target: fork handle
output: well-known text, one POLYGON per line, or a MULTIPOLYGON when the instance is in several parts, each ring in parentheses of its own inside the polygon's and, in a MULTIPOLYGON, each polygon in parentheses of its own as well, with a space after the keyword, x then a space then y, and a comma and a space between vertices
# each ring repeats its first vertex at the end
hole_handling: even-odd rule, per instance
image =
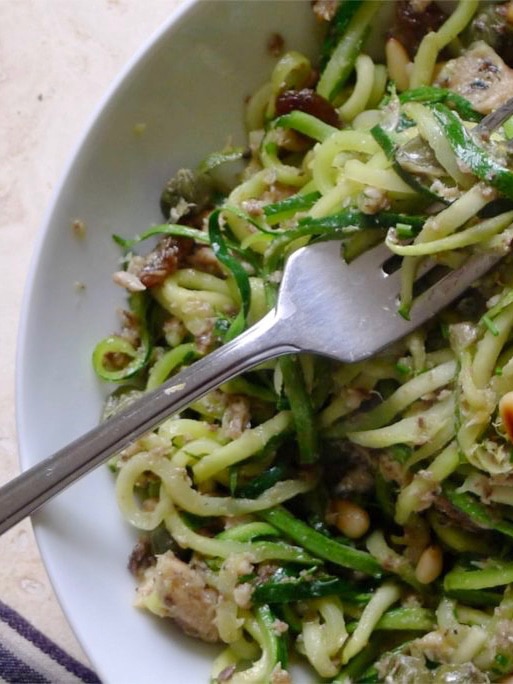
POLYGON ((192 402, 233 377, 272 358, 299 351, 297 346, 288 341, 287 325, 273 310, 252 327, 233 340, 174 376, 161 386, 139 398, 124 410, 91 430, 55 453, 24 472, 0 488, 0 535, 41 506, 58 493, 172 414, 178 412, 192 402))

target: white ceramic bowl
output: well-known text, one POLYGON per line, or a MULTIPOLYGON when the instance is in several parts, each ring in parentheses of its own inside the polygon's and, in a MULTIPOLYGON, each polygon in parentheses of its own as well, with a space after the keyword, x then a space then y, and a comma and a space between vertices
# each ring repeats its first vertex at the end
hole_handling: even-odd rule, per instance
MULTIPOLYGON (((23 468, 35 463, 98 423, 105 391, 93 374, 90 358, 95 342, 117 328, 116 309, 125 301, 122 290, 112 285, 111 274, 116 270, 120 254, 111 237, 115 233, 131 236, 161 220, 158 200, 164 181, 181 166, 193 167, 209 152, 221 148, 232 135, 235 143, 243 144, 243 100, 268 77, 274 61, 265 47, 272 32, 280 32, 288 48, 315 54, 316 26, 308 1, 208 1, 186 4, 132 61, 105 99, 73 157, 42 228, 28 284, 20 332, 17 387, 19 441, 23 468), (71 228, 74 219, 83 220, 87 233, 80 240, 71 228)), ((64 609, 78 637, 103 681, 115 684, 142 684, 149 681, 207 683, 212 659, 217 651, 181 635, 172 625, 133 609, 134 582, 125 565, 136 535, 122 520, 115 503, 112 476, 102 467, 66 491, 34 517, 37 537, 47 568, 64 609)))

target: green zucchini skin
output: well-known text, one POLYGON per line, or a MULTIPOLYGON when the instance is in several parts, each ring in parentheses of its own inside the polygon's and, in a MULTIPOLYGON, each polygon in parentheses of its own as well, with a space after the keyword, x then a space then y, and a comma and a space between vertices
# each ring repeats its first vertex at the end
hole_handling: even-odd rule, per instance
POLYGON ((320 68, 324 69, 335 49, 346 31, 349 24, 354 15, 361 5, 364 0, 342 0, 339 4, 333 18, 330 22, 320 50, 320 68))
POLYGON ((313 578, 293 576, 278 572, 268 581, 256 585, 252 595, 252 602, 256 604, 268 603, 272 604, 289 603, 297 601, 306 600, 328 596, 338 596, 343 599, 354 603, 365 604, 370 600, 372 594, 368 592, 358 592, 352 584, 336 576, 329 576, 313 578))
POLYGON ((344 544, 312 529, 308 524, 303 522, 294 516, 285 508, 280 506, 259 513, 264 520, 283 532, 306 550, 318 557, 345 568, 355 570, 377 578, 383 576, 383 570, 377 560, 369 553, 344 544))
POLYGON ((381 5, 380 1, 368 0, 364 3, 354 2, 350 0, 346 0, 343 5, 347 6, 347 13, 352 12, 348 21, 340 22, 344 29, 338 36, 338 41, 321 73, 316 89, 318 93, 331 102, 338 95, 350 76, 357 58, 360 53, 365 40, 368 35, 371 23, 381 5), (354 8, 348 7, 354 4, 354 8))
POLYGON ((455 92, 449 89, 432 86, 423 86, 411 89, 404 91, 397 96, 401 104, 409 102, 419 102, 428 104, 443 103, 453 109, 466 121, 479 122, 484 116, 476 111, 467 99, 455 92))
POLYGON ((513 173, 493 158, 484 147, 478 144, 473 136, 465 127, 460 117, 443 104, 438 103, 432 106, 432 110, 446 137, 453 151, 462 164, 466 168, 478 178, 490 185, 508 198, 513 199, 513 173))
POLYGON ((509 538, 513 538, 513 523, 501 519, 495 520, 493 514, 486 505, 482 503, 474 496, 466 492, 458 492, 456 488, 452 483, 446 482, 443 488, 443 492, 450 502, 454 506, 463 513, 478 526, 485 529, 495 531, 509 538))

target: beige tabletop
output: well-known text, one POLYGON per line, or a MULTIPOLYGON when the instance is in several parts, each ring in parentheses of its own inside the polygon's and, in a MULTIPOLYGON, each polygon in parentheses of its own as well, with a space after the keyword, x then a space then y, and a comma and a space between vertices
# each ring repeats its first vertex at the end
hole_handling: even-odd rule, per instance
MULTIPOLYGON (((35 240, 43 215, 74 146, 102 96, 123 65, 182 0, 30 0, 0 0, 0 272, 2 295, 0 299, 0 483, 7 481, 19 471, 15 419, 15 363, 17 330, 25 281, 35 240)), ((30 523, 26 520, 0 538, 0 599, 16 610, 72 655, 87 662, 58 604, 40 558, 30 523)))

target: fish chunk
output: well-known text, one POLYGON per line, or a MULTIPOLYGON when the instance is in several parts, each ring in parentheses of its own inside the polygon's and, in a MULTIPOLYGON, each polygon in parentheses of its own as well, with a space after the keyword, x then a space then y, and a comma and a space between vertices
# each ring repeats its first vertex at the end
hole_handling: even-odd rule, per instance
POLYGON ((460 57, 448 61, 441 70, 434 84, 453 90, 469 100, 475 109, 485 115, 493 111, 513 96, 513 71, 492 48, 483 41, 478 41, 460 57))

